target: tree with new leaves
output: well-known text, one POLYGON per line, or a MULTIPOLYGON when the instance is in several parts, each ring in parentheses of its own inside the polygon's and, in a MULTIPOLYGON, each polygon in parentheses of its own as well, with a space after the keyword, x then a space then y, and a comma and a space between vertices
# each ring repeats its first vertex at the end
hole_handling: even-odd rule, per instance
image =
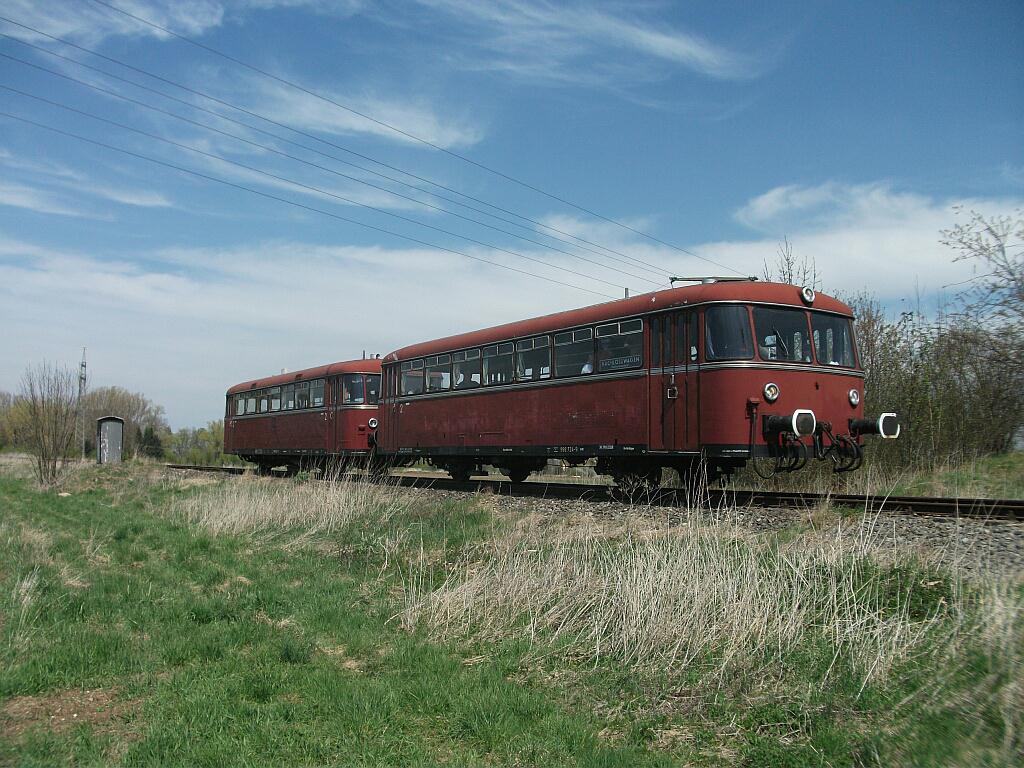
POLYGON ((97 419, 106 416, 117 416, 124 419, 124 455, 131 457, 141 452, 151 455, 155 453, 155 444, 151 438, 145 453, 142 442, 148 428, 154 436, 169 433, 163 407, 154 403, 141 393, 132 392, 119 386, 97 387, 87 393, 82 404, 86 424, 94 426, 97 419))
POLYGON ((24 440, 36 459, 35 467, 37 478, 42 485, 54 485, 59 479, 72 447, 78 411, 77 373, 67 368, 44 362, 37 366, 29 368, 22 377, 20 397, 24 421, 20 428, 24 430, 24 440))

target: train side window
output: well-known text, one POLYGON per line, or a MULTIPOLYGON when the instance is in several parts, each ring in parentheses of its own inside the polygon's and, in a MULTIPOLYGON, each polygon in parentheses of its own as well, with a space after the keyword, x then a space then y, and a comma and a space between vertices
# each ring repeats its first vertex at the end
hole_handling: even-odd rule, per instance
POLYGON ((551 378, 551 358, 550 339, 546 336, 539 336, 533 338, 519 341, 516 345, 517 351, 517 379, 522 380, 535 380, 551 378))
POLYGON ((554 336, 555 356, 555 377, 566 377, 592 373, 594 369, 594 350, 593 329, 585 328, 574 331, 559 333, 554 336))
POLYGON ((366 404, 375 405, 379 403, 380 395, 381 376, 378 374, 369 374, 365 376, 366 404))
POLYGON ((485 385, 507 384, 513 381, 515 368, 514 363, 514 345, 510 342, 482 348, 483 359, 483 379, 485 385))
POLYGON ((246 403, 245 414, 252 414, 256 413, 256 397, 257 393, 255 391, 247 394, 246 399, 246 403))
POLYGON ((726 360, 749 359, 753 357, 753 348, 747 307, 735 305, 711 307, 705 311, 705 359, 709 361, 726 360))
POLYGON ((426 388, 427 392, 444 391, 450 389, 451 385, 451 354, 444 354, 431 357, 425 358, 426 382, 426 388))
POLYGON ((282 387, 282 410, 291 410, 295 408, 295 388, 294 384, 287 384, 282 387))
POLYGON ((234 397, 234 412, 236 416, 245 414, 245 394, 241 394, 234 397))
POLYGON ((452 355, 453 365, 453 385, 456 390, 480 387, 482 377, 482 361, 480 349, 457 352, 452 355))
POLYGON ((258 409, 259 413, 266 413, 269 409, 269 402, 267 390, 260 390, 258 394, 258 409))
POLYGON ((309 382, 297 382, 295 385, 295 408, 300 409, 309 408, 309 389, 310 385, 309 382))
POLYGON ((401 396, 422 394, 424 386, 423 367, 423 360, 405 361, 401 366, 402 370, 401 379, 401 396))
POLYGON ((324 397, 325 381, 322 379, 318 379, 310 382, 311 402, 311 407, 322 407, 324 404, 324 397))
POLYGON ((346 374, 342 377, 343 381, 343 392, 342 403, 346 405, 365 404, 365 397, 364 382, 361 374, 346 374))
POLYGON ((641 366, 643 361, 643 327, 641 319, 627 321, 599 326, 597 332, 598 371, 602 373, 631 369, 641 366))
POLYGON ((281 387, 274 387, 269 390, 270 410, 274 412, 281 410, 281 387))

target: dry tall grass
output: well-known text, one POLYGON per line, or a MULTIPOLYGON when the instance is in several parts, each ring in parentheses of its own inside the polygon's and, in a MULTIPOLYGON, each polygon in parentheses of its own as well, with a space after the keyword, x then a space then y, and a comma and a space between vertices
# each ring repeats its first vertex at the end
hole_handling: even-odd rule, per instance
POLYGON ((211 487, 178 502, 174 509, 188 520, 215 534, 237 534, 301 529, 304 534, 328 533, 342 529, 358 521, 385 522, 408 508, 410 498, 399 487, 344 479, 337 479, 318 482, 292 482, 275 479, 244 476, 230 482, 211 487))
POLYGON ((39 612, 38 602, 40 575, 39 567, 35 565, 29 573, 17 580, 11 592, 6 606, 0 606, 0 629, 8 622, 3 621, 3 616, 7 617, 11 624, 7 627, 9 648, 18 648, 24 645, 31 635, 35 619, 39 612))
POLYGON ((407 627, 424 625, 436 636, 494 640, 513 636, 538 640, 541 650, 557 645, 576 657, 594 661, 609 655, 633 667, 663 670, 699 670, 707 682, 721 681, 732 672, 755 672, 783 664, 787 655, 800 648, 825 648, 854 669, 864 684, 885 677, 898 662, 920 654, 954 654, 965 638, 984 631, 990 644, 1020 648, 1024 643, 1019 594, 996 590, 990 607, 1005 620, 980 619, 979 606, 969 605, 960 590, 935 601, 922 616, 917 592, 923 586, 871 558, 868 543, 842 534, 781 544, 721 525, 690 524, 678 528, 644 532, 628 529, 617 538, 576 527, 551 540, 549 532, 498 541, 483 562, 466 560, 435 590, 414 577, 408 584, 402 620, 407 627))

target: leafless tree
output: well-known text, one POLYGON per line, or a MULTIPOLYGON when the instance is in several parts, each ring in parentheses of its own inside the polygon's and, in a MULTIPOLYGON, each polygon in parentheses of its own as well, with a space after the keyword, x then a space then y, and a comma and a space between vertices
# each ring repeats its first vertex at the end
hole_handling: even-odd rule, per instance
POLYGON ((763 276, 766 281, 773 281, 802 286, 809 286, 816 290, 821 290, 821 280, 813 257, 799 256, 794 255, 792 244, 784 237, 783 241, 778 245, 775 263, 770 267, 766 260, 764 263, 763 276))
POLYGON ((960 294, 966 309, 982 317, 995 318, 1024 329, 1024 213, 1018 210, 1014 216, 1002 216, 986 217, 975 211, 969 212, 967 221, 942 232, 941 242, 957 252, 956 261, 974 261, 977 274, 960 294))
POLYGON ((41 485, 54 485, 62 473, 74 439, 77 413, 77 374, 70 369, 45 362, 37 366, 28 368, 22 377, 20 398, 24 403, 26 422, 25 427, 28 446, 36 457, 36 475, 41 485))

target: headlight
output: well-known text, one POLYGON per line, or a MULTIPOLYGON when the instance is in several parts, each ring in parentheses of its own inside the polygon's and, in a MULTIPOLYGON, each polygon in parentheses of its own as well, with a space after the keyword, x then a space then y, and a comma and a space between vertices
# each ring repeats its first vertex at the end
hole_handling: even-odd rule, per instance
POLYGON ((815 415, 812 410, 806 409, 796 409, 791 418, 792 433, 799 437, 809 436, 815 433, 817 424, 815 415))
POLYGON ((763 389, 763 393, 765 400, 769 403, 774 403, 778 398, 780 394, 780 389, 778 385, 772 382, 768 382, 763 389))
POLYGON ((801 288, 800 294, 802 299, 806 304, 811 305, 814 301, 816 297, 815 291, 809 286, 804 286, 806 287, 801 288))
POLYGON ((851 406, 856 407, 860 402, 860 392, 856 389, 851 389, 848 394, 849 402, 851 406))
POLYGON ((371 429, 375 429, 377 428, 379 423, 377 418, 370 418, 368 421, 368 425, 371 429))

